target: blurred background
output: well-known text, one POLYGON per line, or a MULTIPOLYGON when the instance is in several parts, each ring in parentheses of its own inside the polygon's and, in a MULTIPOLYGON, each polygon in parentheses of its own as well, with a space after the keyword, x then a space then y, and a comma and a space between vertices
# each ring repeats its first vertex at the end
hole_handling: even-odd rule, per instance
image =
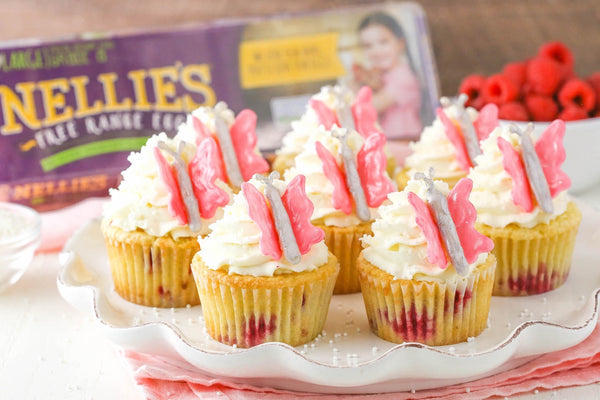
MULTIPOLYGON (((476 0, 472 1, 454 0, 423 0, 415 2, 422 6, 427 14, 442 93, 448 95, 455 94, 462 78, 473 73, 488 75, 500 71, 503 65, 509 61, 520 60, 535 54, 539 45, 548 40, 561 40, 574 52, 576 73, 584 77, 600 68, 600 8, 597 0, 501 0, 476 0)), ((230 0, 157 0, 135 1, 109 0, 0 0, 0 41, 28 38, 47 38, 87 32, 127 32, 142 29, 168 28, 226 18, 237 18, 328 9, 374 2, 355 0, 315 0, 293 1, 254 0, 250 1, 230 0)))

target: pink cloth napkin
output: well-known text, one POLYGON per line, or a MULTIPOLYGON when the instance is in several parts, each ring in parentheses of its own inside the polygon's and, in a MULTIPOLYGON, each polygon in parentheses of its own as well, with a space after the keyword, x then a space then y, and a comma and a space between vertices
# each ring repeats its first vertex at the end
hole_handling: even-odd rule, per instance
POLYGON ((108 201, 108 198, 89 198, 73 205, 57 210, 42 213, 42 236, 41 243, 36 252, 43 253, 58 251, 62 248, 68 239, 78 228, 91 219, 101 215, 103 205, 108 201))
MULTIPOLYGON (((419 391, 415 393, 395 393, 392 398, 401 400, 414 399, 484 399, 496 396, 507 396, 538 390, 549 390, 562 387, 584 385, 600 381, 600 329, 598 325, 588 339, 578 345, 566 350, 544 355, 520 367, 494 376, 463 384, 444 388, 419 391)), ((233 383, 223 379, 206 376, 186 362, 127 350, 123 350, 122 355, 130 368, 135 381, 143 390, 148 399, 161 399, 190 400, 194 399, 267 400, 284 400, 302 398, 319 400, 340 399, 389 399, 391 394, 357 395, 335 396, 293 392, 233 383)), ((63 209, 42 214, 42 243, 38 252, 58 251, 75 230, 90 219, 99 216, 103 205, 108 200, 104 198, 93 198, 63 209)))

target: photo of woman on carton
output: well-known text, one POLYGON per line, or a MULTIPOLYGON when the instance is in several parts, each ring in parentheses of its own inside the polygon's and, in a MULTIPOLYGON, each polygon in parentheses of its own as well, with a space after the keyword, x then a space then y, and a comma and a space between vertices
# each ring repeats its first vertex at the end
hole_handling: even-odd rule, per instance
POLYGON ((421 112, 421 106, 422 98, 420 82, 412 66, 403 29, 395 18, 385 12, 376 12, 363 17, 358 26, 359 43, 364 60, 364 65, 356 62, 352 65, 354 85, 358 86, 367 85, 373 89, 373 103, 379 114, 379 119, 384 132, 388 137, 400 139, 413 138, 422 131, 421 112))

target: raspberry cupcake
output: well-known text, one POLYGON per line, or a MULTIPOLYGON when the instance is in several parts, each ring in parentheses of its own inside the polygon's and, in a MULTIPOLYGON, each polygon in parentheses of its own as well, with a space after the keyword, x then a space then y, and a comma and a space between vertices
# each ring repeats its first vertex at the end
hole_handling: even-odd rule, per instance
MULTIPOLYGON (((302 151, 304 146, 310 141, 310 136, 322 125, 327 129, 337 126, 357 131, 365 138, 373 133, 382 131, 377 122, 377 112, 372 103, 372 90, 366 86, 361 88, 355 96, 348 88, 340 85, 332 86, 328 85, 321 88, 320 92, 312 96, 305 112, 299 120, 292 122, 292 130, 286 134, 282 140, 282 147, 276 151, 276 156, 272 164, 273 169, 283 175, 286 170, 293 166, 295 157, 302 151)), ((395 168, 394 158, 386 148, 387 165, 388 173, 392 175, 395 168)))
POLYGON ((473 161, 480 152, 479 142, 487 137, 492 130, 498 125, 498 107, 492 104, 485 106, 479 113, 471 107, 464 108, 464 104, 468 97, 462 94, 454 103, 447 98, 440 99, 443 107, 436 110, 437 117, 431 125, 425 128, 420 137, 419 141, 410 143, 412 154, 406 158, 404 167, 395 175, 396 182, 400 190, 404 188, 409 179, 417 172, 426 172, 430 167, 435 169, 437 179, 444 181, 452 188, 462 178, 467 176, 470 168, 474 165, 473 161))
POLYGON ((276 341, 296 346, 314 339, 323 328, 339 267, 335 256, 330 253, 323 241, 324 233, 310 223, 312 205, 304 190, 304 176, 298 176, 287 185, 273 173, 269 178, 259 175, 242 185, 242 191, 234 196, 233 203, 225 208, 223 218, 211 225, 212 233, 199 240, 201 249, 194 257, 192 267, 202 305, 207 331, 212 338, 225 344, 246 347, 276 341))
POLYGON ((322 125, 311 137, 310 141, 296 158, 294 167, 286 171, 285 177, 288 181, 298 175, 306 175, 306 191, 313 204, 312 223, 324 230, 326 243, 330 251, 337 257, 340 264, 340 271, 334 291, 335 294, 351 293, 361 291, 356 270, 356 260, 361 250, 360 237, 369 233, 372 220, 377 214, 376 210, 385 200, 388 193, 394 190, 395 186, 385 170, 386 158, 383 148, 386 140, 383 134, 375 133, 365 139, 357 132, 335 127, 327 131, 322 125))
POLYGON ((190 268, 191 260, 199 248, 197 238, 209 232, 208 225, 222 214, 221 207, 229 202, 231 190, 225 183, 217 179, 215 171, 208 164, 217 152, 213 141, 204 141, 197 147, 178 138, 171 139, 162 133, 151 137, 138 153, 133 153, 129 156, 130 166, 122 173, 123 179, 118 188, 110 190, 111 199, 105 208, 102 228, 116 292, 126 300, 142 305, 157 307, 180 307, 199 304, 199 300, 190 268))
POLYGON ((471 199, 478 212, 476 228, 495 242, 494 252, 498 260, 494 291, 494 295, 503 296, 531 295, 555 289, 564 283, 569 273, 576 236, 581 219, 581 214, 577 207, 569 198, 566 191, 570 186, 570 178, 559 169, 566 157, 562 141, 566 127, 562 120, 555 120, 536 142, 530 135, 531 126, 524 132, 515 126, 507 126, 495 129, 487 140, 482 143, 483 154, 477 157, 477 166, 468 174, 474 184, 471 199))
POLYGON ((261 156, 256 146, 257 138, 255 133, 256 115, 251 110, 243 110, 236 116, 222 101, 214 107, 201 107, 188 114, 187 122, 181 125, 176 136, 171 140, 163 133, 152 137, 140 152, 130 155, 131 166, 125 171, 119 188, 110 192, 111 200, 106 209, 102 226, 116 291, 127 300, 143 305, 161 307, 177 307, 198 304, 199 300, 190 267, 192 257, 198 250, 197 238, 209 233, 208 225, 221 216, 223 206, 229 203, 232 192, 238 191, 242 183, 256 173, 268 172, 268 163, 261 156))
POLYGON ((492 292, 496 262, 494 256, 489 253, 493 245, 490 239, 478 233, 473 227, 476 217, 475 209, 468 199, 472 184, 468 178, 463 178, 450 193, 447 184, 441 181, 431 181, 431 173, 427 177, 423 174, 417 174, 418 179, 409 180, 404 191, 391 193, 388 197, 392 203, 379 208, 380 217, 372 224, 373 234, 363 238, 364 249, 358 260, 358 269, 363 298, 371 330, 379 337, 394 343, 417 342, 433 346, 446 345, 461 342, 480 334, 486 328, 492 292))

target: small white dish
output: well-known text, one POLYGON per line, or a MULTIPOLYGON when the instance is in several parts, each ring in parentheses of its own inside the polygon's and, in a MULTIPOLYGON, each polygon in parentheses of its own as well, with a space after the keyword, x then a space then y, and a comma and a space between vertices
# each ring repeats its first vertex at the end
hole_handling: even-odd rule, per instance
POLYGON ((577 240, 571 273, 565 284, 552 292, 528 297, 492 298, 488 329, 471 341, 449 346, 431 347, 416 343, 393 344, 378 338, 369 329, 361 294, 337 295, 332 300, 324 332, 314 342, 294 348, 282 343, 267 343, 248 349, 237 349, 212 340, 205 332, 201 306, 178 309, 159 309, 135 305, 120 298, 114 291, 98 220, 93 220, 77 232, 66 245, 60 257, 61 269, 57 279, 59 291, 66 301, 99 321, 104 333, 117 344, 136 351, 184 359, 203 372, 241 383, 284 389, 325 393, 363 393, 404 391, 438 387, 469 381, 515 367, 543 353, 561 350, 577 344, 590 335, 596 325, 600 287, 600 248, 596 245, 600 239, 600 213, 585 204, 579 204, 584 216, 577 240))
POLYGON ((0 202, 0 292, 4 290, 19 280, 31 262, 35 251, 39 245, 41 233, 41 219, 39 213, 28 207, 12 203, 0 202))
MULTIPOLYGON (((600 117, 581 120, 565 122, 566 128, 563 142, 566 152, 566 159, 562 168, 571 179, 572 184, 569 191, 572 193, 578 193, 588 189, 594 185, 600 183, 600 117)), ((534 126, 533 135, 538 138, 544 130, 550 125, 550 122, 533 122, 534 126)), ((500 125, 515 124, 523 129, 529 122, 503 120, 499 120, 500 125)))

